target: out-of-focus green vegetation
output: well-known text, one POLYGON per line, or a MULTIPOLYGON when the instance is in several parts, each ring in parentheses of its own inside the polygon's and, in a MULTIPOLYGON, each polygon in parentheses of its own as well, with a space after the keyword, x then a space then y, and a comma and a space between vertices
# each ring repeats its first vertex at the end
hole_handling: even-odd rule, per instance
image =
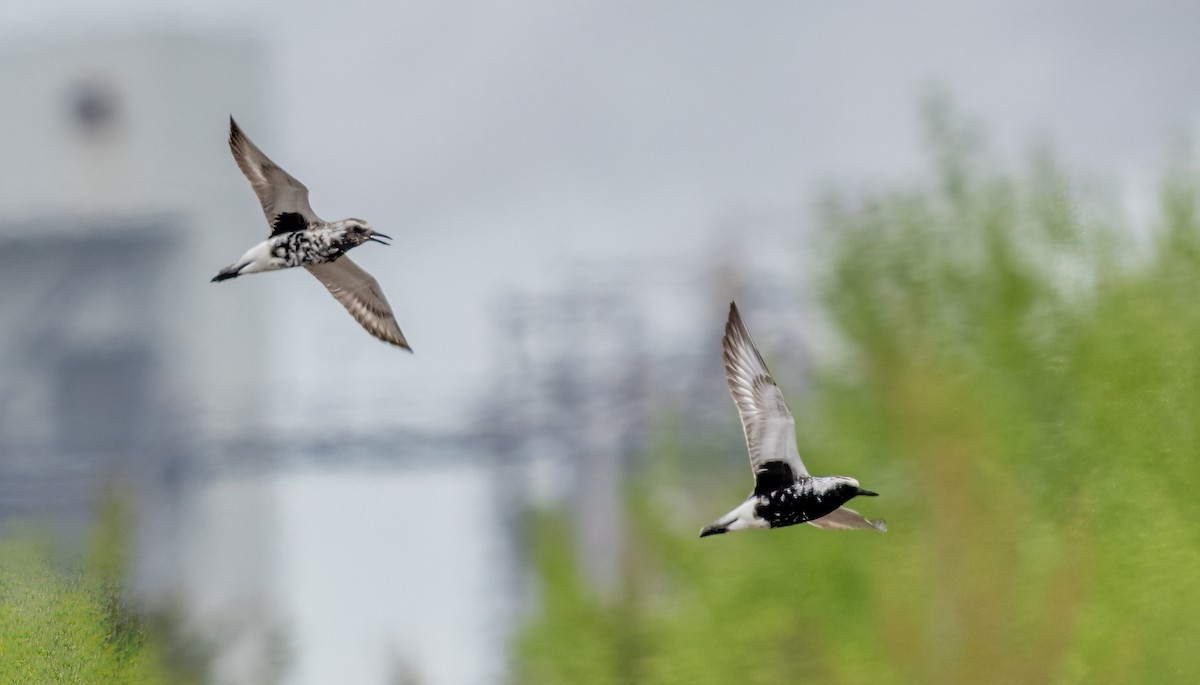
POLYGON ((543 603, 518 644, 517 682, 530 684, 979 683, 1138 683, 1191 681, 1200 670, 1200 224, 1197 178, 1182 167, 1169 171, 1153 235, 1137 237, 1107 197, 1082 194, 1045 155, 1021 172, 1004 172, 981 151, 969 126, 937 106, 929 111, 935 171, 920 183, 853 201, 831 197, 825 206, 827 272, 820 276, 828 312, 842 338, 807 398, 791 395, 803 455, 816 472, 854 475, 882 497, 851 503, 866 514, 888 519, 890 533, 821 531, 808 526, 696 540, 697 529, 744 497, 750 486, 742 454, 727 454, 730 472, 689 475, 683 464, 714 461, 693 441, 683 448, 669 430, 631 489, 623 581, 613 597, 600 599, 582 582, 566 528, 551 516, 543 517, 535 535, 543 603))
POLYGON ((0 541, 0 683, 106 685, 110 684, 181 685, 200 682, 195 659, 179 660, 179 649, 171 641, 170 630, 129 607, 127 596, 127 523, 121 507, 114 503, 107 506, 85 559, 75 563, 66 562, 42 536, 19 536, 0 541))

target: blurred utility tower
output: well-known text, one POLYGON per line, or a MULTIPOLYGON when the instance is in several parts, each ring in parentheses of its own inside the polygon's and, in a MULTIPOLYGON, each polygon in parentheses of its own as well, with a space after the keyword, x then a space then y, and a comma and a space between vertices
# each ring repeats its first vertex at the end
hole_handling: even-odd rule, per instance
POLYGON ((494 457, 509 464, 519 464, 513 482, 536 480, 538 461, 551 472, 549 496, 565 500, 573 517, 581 565, 594 587, 608 594, 617 589, 624 547, 623 478, 633 456, 642 451, 647 419, 648 366, 642 323, 621 289, 612 285, 586 288, 575 282, 562 295, 516 298, 501 308, 504 319, 498 325, 513 336, 505 338, 508 361, 497 364, 495 387, 483 414, 486 438, 494 457))

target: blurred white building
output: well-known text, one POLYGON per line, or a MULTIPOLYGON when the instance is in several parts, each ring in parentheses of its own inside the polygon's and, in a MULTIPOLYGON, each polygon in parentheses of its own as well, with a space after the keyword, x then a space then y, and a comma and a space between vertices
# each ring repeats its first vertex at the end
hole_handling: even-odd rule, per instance
MULTIPOLYGON (((209 277, 257 234, 255 203, 224 144, 230 110, 252 121, 260 118, 264 80, 261 52, 251 42, 167 33, 144 35, 52 43, 42 39, 0 54, 0 89, 6 101, 0 112, 0 166, 0 234, 6 261, 1 316, 16 335, 3 338, 6 437, 21 440, 51 433, 70 434, 89 429, 66 422, 43 389, 53 366, 99 348, 139 349, 136 364, 154 368, 154 390, 172 397, 189 424, 203 423, 205 429, 235 430, 247 419, 260 415, 266 349, 263 337, 264 289, 245 288, 234 297, 214 297, 209 277), (52 330, 55 351, 29 347, 52 330)), ((113 423, 137 417, 111 400, 92 406, 92 411, 114 411, 113 423)))
POLYGON ((224 144, 230 111, 253 123, 263 113, 263 52, 252 41, 164 31, 80 40, 43 36, 7 47, 0 56, 0 249, 0 462, 0 523, 30 519, 74 534, 86 530, 105 491, 133 492, 140 519, 138 573, 149 595, 182 594, 200 620, 218 616, 243 649, 220 655, 217 667, 225 682, 260 682, 259 645, 270 639, 271 594, 266 566, 272 557, 270 488, 252 477, 225 488, 197 490, 187 486, 189 469, 224 440, 248 433, 262 421, 269 375, 265 329, 270 283, 220 292, 208 279, 263 230, 257 203, 224 144), (219 510, 240 525, 196 534, 195 509, 219 510))
MULTIPOLYGON (((292 373, 297 356, 269 354, 302 327, 289 327, 288 275, 211 285, 210 276, 267 232, 257 201, 227 150, 228 116, 233 112, 266 150, 273 150, 276 112, 268 111, 266 51, 248 39, 162 31, 80 39, 42 37, 0 50, 0 307, 0 523, 32 519, 71 533, 86 532, 106 490, 132 491, 139 516, 138 570, 143 593, 152 598, 182 598, 188 618, 215 648, 215 683, 324 682, 339 674, 352 682, 379 682, 409 674, 436 683, 500 682, 514 610, 511 503, 495 486, 490 465, 471 457, 469 441, 453 435, 427 446, 407 433, 316 422, 329 416, 291 401, 289 392, 352 408, 356 394, 334 374, 292 373), (446 504, 447 491, 455 493, 455 507, 429 521, 426 513, 446 504), (305 461, 335 465, 332 470, 293 469, 305 461), (421 468, 396 468, 396 462, 421 462, 421 468), (279 425, 309 429, 302 436, 279 425)), ((316 307, 323 304, 364 347, 373 344, 314 283, 305 283, 316 307)), ((370 407, 388 403, 369 394, 370 407)))

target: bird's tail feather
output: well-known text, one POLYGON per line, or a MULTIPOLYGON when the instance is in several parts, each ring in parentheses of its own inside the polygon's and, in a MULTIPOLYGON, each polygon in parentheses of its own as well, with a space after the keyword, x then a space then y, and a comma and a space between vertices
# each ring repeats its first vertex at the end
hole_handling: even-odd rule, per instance
POLYGON ((228 266, 221 270, 217 275, 212 278, 210 282, 219 282, 237 277, 240 273, 241 269, 245 267, 246 263, 241 263, 228 266))

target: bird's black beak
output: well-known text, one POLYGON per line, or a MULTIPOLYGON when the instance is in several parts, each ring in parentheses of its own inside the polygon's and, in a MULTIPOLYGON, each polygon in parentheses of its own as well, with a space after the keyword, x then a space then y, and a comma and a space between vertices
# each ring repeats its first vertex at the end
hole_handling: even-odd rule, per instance
POLYGON ((723 534, 728 532, 727 528, 709 525, 705 527, 700 534, 701 538, 712 535, 723 534))
POLYGON ((380 238, 389 240, 393 239, 388 235, 376 232, 372 232, 371 236, 367 239, 384 245, 389 245, 391 244, 379 239, 380 238))
POLYGON ((878 493, 859 488, 858 487, 856 495, 859 496, 878 496, 878 493))

